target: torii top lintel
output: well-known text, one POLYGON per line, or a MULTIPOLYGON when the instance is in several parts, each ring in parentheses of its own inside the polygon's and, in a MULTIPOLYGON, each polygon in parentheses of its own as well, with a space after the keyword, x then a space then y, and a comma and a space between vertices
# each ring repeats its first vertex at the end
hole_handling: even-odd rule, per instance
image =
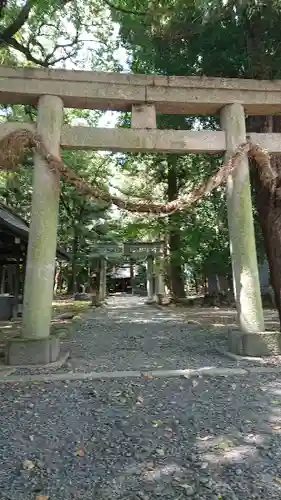
POLYGON ((171 114, 191 114, 216 115, 226 104, 239 103, 243 105, 247 114, 254 115, 281 114, 281 80, 270 81, 262 80, 197 77, 160 76, 68 70, 57 69, 15 68, 0 66, 0 104, 36 104, 41 95, 56 95, 62 99, 65 107, 87 109, 130 111, 132 104, 154 104, 157 112, 171 114))

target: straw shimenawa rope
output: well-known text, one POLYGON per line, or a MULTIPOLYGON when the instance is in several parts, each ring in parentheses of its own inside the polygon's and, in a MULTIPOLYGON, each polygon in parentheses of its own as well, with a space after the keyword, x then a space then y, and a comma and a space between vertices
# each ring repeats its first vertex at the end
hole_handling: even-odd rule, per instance
POLYGON ((251 141, 247 141, 239 146, 235 152, 224 162, 219 170, 192 192, 183 197, 167 203, 158 203, 142 201, 136 202, 110 194, 96 186, 89 184, 80 177, 59 158, 50 153, 46 147, 40 135, 24 128, 10 133, 0 140, 0 169, 9 170, 14 170, 20 163, 26 151, 31 149, 35 151, 45 159, 50 170, 64 177, 66 181, 74 185, 81 194, 113 204, 120 208, 133 212, 161 215, 168 215, 176 211, 182 210, 186 209, 226 181, 229 175, 235 170, 239 163, 240 158, 247 154, 255 160, 262 173, 265 182, 271 182, 276 179, 276 175, 271 166, 270 157, 267 151, 258 146, 251 143, 251 141))

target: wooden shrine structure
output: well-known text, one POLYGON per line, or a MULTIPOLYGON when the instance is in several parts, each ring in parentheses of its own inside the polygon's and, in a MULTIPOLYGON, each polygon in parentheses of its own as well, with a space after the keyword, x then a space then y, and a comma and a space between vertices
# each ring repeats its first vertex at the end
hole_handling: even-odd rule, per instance
MULTIPOLYGON (((13 210, 0 202, 0 319, 10 319, 11 315, 6 306, 10 302, 15 316, 16 316, 23 292, 24 280, 24 273, 26 265, 27 251, 29 235, 29 224, 13 210), (7 293, 12 298, 8 301, 7 293)), ((69 255, 61 249, 57 248, 56 257, 57 261, 70 261, 69 255)))
MULTIPOLYGON (((6 265, 6 266, 15 264, 17 262, 24 264, 27 254, 27 250, 29 234, 29 224, 14 210, 0 202, 0 266, 6 265)), ((58 260, 70 261, 70 257, 64 250, 57 248, 56 256, 58 260)))
MULTIPOLYGON (((36 129, 51 154, 59 156, 60 148, 119 151, 177 153, 183 154, 204 152, 209 154, 225 152, 228 157, 247 139, 244 115, 272 115, 281 113, 281 81, 266 81, 195 77, 173 77, 80 71, 22 68, 10 68, 1 66, 0 71, 0 104, 32 104, 38 107, 38 123, 1 123, 0 128, 0 139, 13 130, 20 128, 36 129), (63 107, 124 111, 131 112, 131 129, 105 129, 77 126, 73 127, 63 124, 63 107), (156 113, 191 115, 219 115, 221 122, 221 131, 157 130, 156 113)), ((22 335, 20 340, 10 342, 7 347, 7 362, 13 364, 54 362, 59 356, 59 340, 50 335, 50 327, 60 185, 59 176, 50 170, 42 156, 36 153, 34 160, 34 173, 32 211, 26 271, 22 335)), ((230 243, 237 310, 240 333, 232 344, 233 350, 243 349, 246 354, 258 355, 263 349, 263 344, 260 340, 264 331, 264 323, 259 284, 247 154, 239 157, 239 165, 229 178, 227 186, 230 243)), ((249 134, 249 140, 273 153, 281 153, 281 137, 279 133, 249 134)))

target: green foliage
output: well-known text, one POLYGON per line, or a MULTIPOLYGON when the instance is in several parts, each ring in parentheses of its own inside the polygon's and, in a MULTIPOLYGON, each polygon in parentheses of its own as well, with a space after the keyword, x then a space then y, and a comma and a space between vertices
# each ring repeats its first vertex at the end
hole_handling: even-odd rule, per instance
MULTIPOLYGON (((188 2, 181 0, 167 0, 163 14, 141 23, 137 16, 124 16, 120 13, 115 14, 121 24, 121 33, 123 41, 132 53, 132 69, 137 72, 146 72, 150 70, 160 74, 191 75, 200 74, 214 76, 264 78, 280 78, 280 66, 279 62, 281 50, 280 39, 281 2, 276 0, 260 1, 255 0, 220 2, 216 0, 210 1, 203 0, 188 2)), ((135 0, 122 0, 122 7, 131 8, 135 5, 135 0)), ((147 10, 150 4, 149 0, 144 0, 142 9, 147 10)))
MULTIPOLYGON (((257 78, 280 78, 281 34, 280 35, 281 2, 276 0, 262 1, 253 0, 221 2, 217 1, 195 0, 188 2, 184 0, 167 0, 155 6, 150 0, 144 0, 141 6, 134 0, 120 0, 115 4, 125 10, 141 10, 147 12, 147 16, 125 14, 119 8, 112 8, 113 14, 120 24, 121 41, 130 53, 132 71, 138 73, 147 73, 167 75, 185 75, 257 78)), ((176 258, 188 263, 199 273, 207 274, 209 270, 216 270, 220 273, 230 271, 230 265, 225 194, 224 190, 217 190, 186 213, 172 217, 166 227, 170 230, 177 225, 181 233, 181 248, 177 252, 176 258)), ((200 156, 177 157, 175 170, 177 191, 180 195, 197 185, 206 177, 219 167, 222 158, 200 156)), ((216 129, 218 125, 215 119, 209 119, 168 116, 159 118, 158 127, 163 128, 179 128, 183 129, 205 127, 216 129)), ((164 191, 168 181, 167 158, 156 158, 150 165, 153 171, 149 176, 156 183, 161 183, 164 191)), ((260 230, 255 220, 258 248, 258 254, 262 259, 264 252, 260 230)))
MULTIPOLYGON (((0 5, 1 63, 9 65, 37 65, 51 67, 58 65, 74 66, 82 69, 111 70, 119 68, 114 55, 116 44, 113 36, 115 28, 108 14, 108 9, 102 1, 96 0, 87 1, 53 0, 47 2, 42 0, 28 0, 24 3, 20 0, 11 0, 0 5)), ((89 264, 89 254, 95 242, 104 239, 108 230, 108 206, 101 202, 88 199, 78 193, 75 188, 61 180, 61 187, 58 236, 58 244, 71 254, 71 263, 68 269, 68 288, 73 289, 75 282, 87 279, 89 264)), ((33 159, 31 155, 27 154, 20 169, 12 173, 0 172, 0 198, 8 205, 12 207, 29 222, 30 218, 32 189, 32 175, 33 159)), ((96 153, 65 151, 62 156, 67 164, 87 181, 94 182, 107 189, 107 182, 110 171, 108 159, 96 153)), ((36 109, 32 106, 1 106, 1 121, 36 121, 36 109)), ((102 113, 86 110, 66 110, 64 120, 67 124, 96 126, 102 113)))
MULTIPOLYGON (((128 52, 132 72, 171 75, 202 75, 236 77, 279 78, 281 49, 280 36, 281 2, 276 0, 261 1, 175 0, 25 0, 9 0, 0 7, 1 56, 0 63, 10 65, 37 65, 49 67, 64 66, 80 69, 121 70, 115 54, 119 41, 113 36, 117 29, 112 21, 120 22, 120 40, 128 52)), ((89 263, 88 255, 96 241, 123 241, 129 239, 164 239, 170 243, 172 265, 176 274, 178 264, 186 264, 199 275, 214 271, 220 274, 228 274, 230 267, 225 190, 219 189, 185 212, 162 218, 139 216, 112 210, 105 204, 82 197, 73 187, 62 181, 58 243, 73 255, 69 272, 70 280, 86 279, 89 263)), ((123 154, 108 156, 84 152, 66 151, 62 154, 65 162, 85 179, 123 195, 157 201, 167 201, 183 195, 192 190, 219 167, 222 158, 202 155, 163 155, 123 154)), ((0 197, 29 221, 32 189, 32 158, 28 154, 20 171, 0 174, 0 197)), ((162 115, 157 117, 159 129, 218 129, 217 119, 209 118, 162 115)), ((1 120, 36 121, 36 110, 31 106, 2 106, 1 120)), ((97 126, 101 113, 84 110, 67 110, 64 123, 97 126)), ((130 114, 120 116, 120 127, 130 127, 130 114)))
POLYGON ((108 14, 107 4, 100 0, 27 0, 23 2, 19 0, 9 0, 1 3, 0 12, 1 56, 7 51, 8 56, 1 63, 16 65, 17 62, 48 67, 69 65, 83 69, 95 67, 95 69, 118 69, 119 65, 114 57, 114 52, 116 48, 116 43, 114 37, 115 28, 108 14))
MULTIPOLYGON (((105 212, 109 207, 102 201, 94 201, 78 193, 74 186, 62 180, 61 185, 60 210, 60 227, 59 240, 63 247, 71 251, 71 246, 74 237, 79 239, 77 252, 78 250, 81 258, 84 254, 87 258, 94 241, 98 240, 102 234, 102 223, 105 217, 105 212)), ((63 154, 64 161, 68 165, 87 181, 90 183, 98 183, 101 187, 105 185, 108 175, 107 163, 102 157, 84 152, 78 152, 68 151, 63 154)))

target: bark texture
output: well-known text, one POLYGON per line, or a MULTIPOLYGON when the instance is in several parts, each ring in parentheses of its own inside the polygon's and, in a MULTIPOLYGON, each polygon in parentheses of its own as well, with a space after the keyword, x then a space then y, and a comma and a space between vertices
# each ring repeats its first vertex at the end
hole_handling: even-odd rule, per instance
MULTIPOLYGON (((274 181, 269 184, 264 182, 260 170, 253 165, 251 173, 255 193, 257 213, 264 241, 265 250, 267 255, 269 266, 271 284, 274 292, 275 302, 281 323, 281 207, 279 181, 274 181)), ((273 117, 269 116, 255 117, 250 116, 247 121, 247 130, 250 132, 281 132, 281 117, 277 116, 273 117)), ((272 155, 271 162, 272 168, 277 172, 279 180, 281 177, 281 159, 280 155, 272 155)))

